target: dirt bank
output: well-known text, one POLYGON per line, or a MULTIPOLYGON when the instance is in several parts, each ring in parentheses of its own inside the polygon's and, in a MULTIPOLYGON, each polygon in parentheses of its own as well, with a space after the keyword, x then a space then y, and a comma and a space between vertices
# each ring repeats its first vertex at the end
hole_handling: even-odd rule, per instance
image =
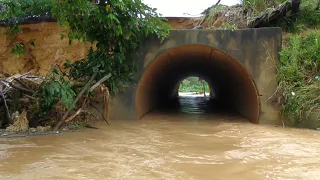
MULTIPOLYGON (((11 74, 28 72, 33 69, 35 74, 45 75, 50 68, 52 64, 56 63, 62 65, 67 60, 73 61, 84 58, 88 51, 90 44, 85 45, 79 42, 75 42, 70 47, 67 39, 61 40, 61 33, 63 33, 63 29, 55 22, 40 22, 42 23, 21 25, 23 33, 18 35, 14 41, 10 41, 4 35, 0 37, 0 71, 11 74), (25 55, 19 57, 11 53, 13 46, 12 42, 25 43, 25 55), (34 41, 36 46, 32 46, 29 42, 34 41)), ((200 18, 168 17, 168 23, 175 29, 192 29, 199 22, 200 18)), ((3 27, 1 27, 0 32, 4 32, 7 30, 3 27)))
MULTIPOLYGON (((35 74, 45 75, 50 68, 53 63, 62 64, 67 60, 74 61, 85 57, 90 46, 82 44, 84 43, 74 42, 71 48, 67 39, 61 40, 60 35, 64 30, 55 22, 42 22, 44 23, 35 24, 21 25, 23 33, 18 35, 15 40, 16 43, 25 43, 25 49, 24 47, 25 54, 19 57, 11 53, 13 41, 8 40, 4 35, 0 37, 0 70, 7 73, 11 74, 28 72, 33 69, 35 74), (28 41, 34 41, 36 46, 32 46, 28 41)), ((0 31, 5 33, 6 29, 1 26, 0 31)))

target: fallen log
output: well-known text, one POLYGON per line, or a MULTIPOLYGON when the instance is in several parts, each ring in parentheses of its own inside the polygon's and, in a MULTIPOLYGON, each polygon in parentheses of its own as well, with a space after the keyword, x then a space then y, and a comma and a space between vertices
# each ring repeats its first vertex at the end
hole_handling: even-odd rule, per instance
POLYGON ((281 18, 286 16, 288 12, 290 12, 292 9, 292 3, 291 1, 287 1, 281 4, 273 10, 267 10, 266 12, 255 18, 253 20, 248 23, 248 28, 256 28, 265 27, 273 23, 281 18))

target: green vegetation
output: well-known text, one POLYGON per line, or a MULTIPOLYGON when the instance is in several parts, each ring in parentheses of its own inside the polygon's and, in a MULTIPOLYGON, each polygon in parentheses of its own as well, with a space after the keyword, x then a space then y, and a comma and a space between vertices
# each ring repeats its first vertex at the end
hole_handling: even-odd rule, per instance
POLYGON ((288 1, 286 0, 241 0, 242 7, 247 10, 250 14, 257 15, 258 15, 270 8, 273 8, 283 2, 288 1))
MULTIPOLYGON (((320 11, 316 11, 317 0, 310 0, 308 1, 302 1, 299 15, 296 21, 285 21, 279 25, 286 31, 290 32, 284 40, 285 40, 283 49, 280 55, 281 60, 277 67, 278 71, 277 77, 278 83, 278 92, 283 99, 282 109, 287 118, 295 125, 309 118, 310 113, 320 113, 320 35, 320 11)), ((320 115, 316 120, 318 125, 320 127, 320 115)))
POLYGON ((198 77, 189 77, 182 81, 179 87, 179 92, 188 92, 203 93, 204 89, 205 91, 206 92, 210 92, 209 86, 207 82, 204 80, 201 81, 203 82, 200 82, 198 77))
MULTIPOLYGON (((279 26, 289 33, 284 37, 284 46, 282 51, 280 54, 280 62, 277 66, 277 79, 278 83, 277 94, 281 102, 283 114, 295 125, 309 118, 310 113, 320 113, 320 32, 320 11, 316 10, 318 0, 310 0, 306 1, 301 1, 300 11, 296 20, 290 14, 278 20, 278 22, 275 26, 279 26)), ((279 0, 272 1, 258 0, 248 0, 244 2, 244 6, 253 10, 255 14, 259 14, 266 10, 267 8, 283 2, 279 0)), ((320 126, 320 118, 316 119, 318 126, 320 126)))
MULTIPOLYGON (((277 76, 278 86, 277 91, 273 97, 278 98, 277 103, 281 105, 283 114, 295 125, 309 118, 310 113, 320 113, 320 12, 320 0, 302 0, 297 18, 294 17, 290 11, 287 15, 277 19, 278 20, 269 26, 275 26, 282 27, 284 34, 283 50, 280 54, 280 61, 277 66, 277 76)), ((232 29, 247 28, 247 21, 252 19, 265 12, 269 12, 281 3, 286 2, 286 0, 242 0, 241 5, 229 7, 225 6, 220 6, 212 7, 209 17, 207 20, 209 27, 216 27, 226 29, 232 29)), ((320 116, 318 116, 317 123, 320 128, 320 116)))
POLYGON ((14 24, 14 20, 16 20, 20 18, 24 18, 32 16, 42 16, 47 14, 51 12, 52 7, 54 6, 55 0, 21 0, 17 1, 13 0, 0 0, 0 5, 2 8, 0 15, 0 19, 8 22, 14 24))
MULTIPOLYGON (((0 1, 0 18, 7 25, 8 29, 6 33, 7 37, 13 40, 18 33, 23 33, 19 26, 19 22, 28 16, 41 15, 39 16, 49 15, 56 19, 64 27, 65 31, 61 36, 61 39, 67 38, 71 46, 73 41, 78 41, 91 44, 92 46, 86 58, 79 60, 73 64, 67 62, 64 68, 55 66, 50 72, 45 80, 38 90, 36 96, 39 100, 40 105, 46 113, 60 101, 69 109, 75 106, 75 96, 78 90, 74 87, 72 87, 70 82, 87 82, 91 79, 98 81, 107 76, 110 78, 105 82, 110 89, 114 93, 134 80, 134 73, 137 69, 134 62, 129 55, 142 45, 144 38, 155 34, 161 41, 169 35, 170 27, 155 9, 148 6, 140 0, 114 0, 110 1, 102 0, 98 1, 94 0, 75 0, 71 1, 57 0, 25 0, 13 1, 9 1, 0 1)), ((18 55, 23 55, 24 44, 18 42, 13 48, 12 52, 18 55)), ((36 42, 30 42, 31 44, 36 45, 36 42)))
POLYGON ((278 66, 278 74, 277 76, 279 85, 278 90, 284 98, 283 110, 286 116, 295 124, 307 118, 307 117, 310 112, 320 110, 320 33, 312 32, 308 33, 304 36, 300 35, 295 35, 289 38, 283 51, 280 53, 281 57, 281 61, 278 66))

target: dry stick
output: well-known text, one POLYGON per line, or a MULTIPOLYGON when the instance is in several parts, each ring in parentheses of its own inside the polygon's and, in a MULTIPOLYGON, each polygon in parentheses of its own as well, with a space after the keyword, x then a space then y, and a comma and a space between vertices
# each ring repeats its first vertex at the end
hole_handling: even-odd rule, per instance
MULTIPOLYGON (((206 20, 210 13, 210 10, 213 8, 210 7, 208 12, 206 13, 204 17, 200 22, 199 24, 198 22, 198 26, 201 26, 205 20, 206 20)), ((220 0, 216 1, 218 2, 212 7, 216 7, 218 5, 220 5, 218 4, 222 1, 220 0)))
POLYGON ((23 92, 26 93, 34 94, 34 91, 24 88, 14 85, 12 82, 9 82, 5 80, 1 80, 0 78, 0 83, 1 81, 4 82, 5 85, 8 84, 14 88, 23 92))
MULTIPOLYGON (((95 72, 91 77, 89 81, 87 83, 79 93, 73 103, 74 104, 76 104, 83 95, 87 90, 93 81, 96 76, 97 76, 97 72, 95 72)), ((54 128, 54 129, 52 130, 57 131, 65 121, 72 109, 70 108, 63 116, 54 128)))
POLYGON ((109 126, 110 124, 107 119, 106 119, 101 111, 92 103, 89 104, 94 108, 101 114, 103 118, 107 123, 109 126))
POLYGON ((83 112, 93 117, 97 120, 99 120, 99 118, 95 116, 91 113, 87 111, 85 111, 83 112))
POLYGON ((109 79, 112 75, 109 73, 109 74, 105 76, 92 86, 89 91, 91 92, 97 87, 104 82, 109 79))
MULTIPOLYGON (((101 79, 91 87, 89 91, 92 92, 94 89, 107 80, 112 76, 110 72, 109 74, 108 74, 101 79)), ((103 114, 96 108, 96 110, 97 110, 103 115, 103 119, 105 120, 108 125, 110 125, 110 124, 107 119, 108 118, 105 118, 103 114)), ((109 102, 104 102, 107 103, 109 102)))
POLYGON ((27 93, 34 94, 35 92, 31 90, 14 85, 11 81, 9 84, 9 85, 16 89, 21 91, 25 93, 27 93))
MULTIPOLYGON (((4 102, 4 104, 6 112, 7 118, 8 118, 10 122, 10 124, 12 120, 10 115, 9 108, 8 108, 6 100, 4 95, 1 89, 0 90, 0 96, 4 102)), ((1 123, 0 125, 1 127, 1 123)))
POLYGON ((21 80, 17 78, 13 79, 16 81, 22 86, 27 89, 31 90, 31 88, 21 81, 21 80))
POLYGON ((32 72, 33 70, 30 71, 21 75, 17 77, 18 79, 26 76, 32 72))
POLYGON ((36 101, 37 101, 37 99, 33 97, 26 94, 23 95, 30 99, 36 101))
POLYGON ((84 112, 81 107, 80 109, 79 107, 78 111, 66 119, 65 122, 68 122, 72 120, 81 113, 84 112))

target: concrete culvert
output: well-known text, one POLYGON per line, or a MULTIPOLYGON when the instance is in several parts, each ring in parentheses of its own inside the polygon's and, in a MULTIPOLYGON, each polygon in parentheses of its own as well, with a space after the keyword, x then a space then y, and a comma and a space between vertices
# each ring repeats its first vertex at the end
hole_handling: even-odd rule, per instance
POLYGON ((253 123, 258 123, 259 119, 259 98, 257 90, 251 76, 239 62, 220 50, 207 46, 195 44, 196 45, 187 45, 176 48, 170 49, 158 56, 147 68, 140 80, 136 93, 136 98, 135 102, 137 117, 140 119, 149 112, 154 109, 171 102, 171 100, 178 96, 179 83, 186 78, 192 76, 197 76, 202 78, 207 81, 216 100, 238 112, 253 123))

